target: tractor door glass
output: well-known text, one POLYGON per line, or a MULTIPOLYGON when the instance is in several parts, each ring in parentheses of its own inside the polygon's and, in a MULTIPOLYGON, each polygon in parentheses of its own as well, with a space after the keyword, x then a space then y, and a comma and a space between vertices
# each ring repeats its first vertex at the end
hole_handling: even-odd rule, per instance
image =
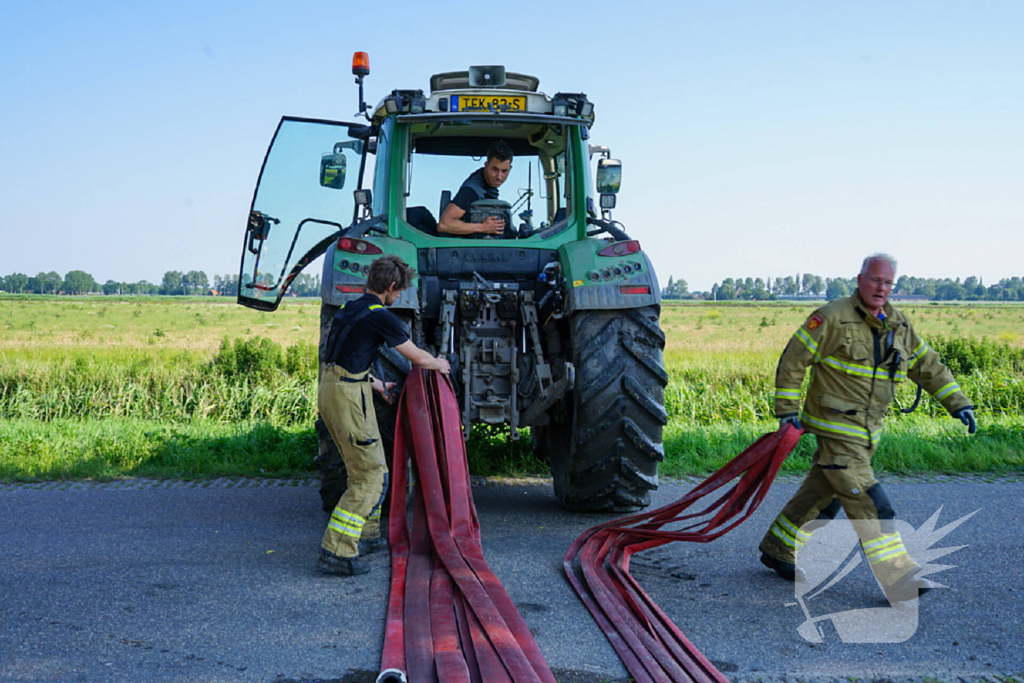
MULTIPOLYGON (((313 260, 322 254, 338 231, 352 224, 355 211, 353 190, 359 189, 359 175, 365 141, 349 137, 348 124, 287 118, 281 120, 266 156, 254 197, 245 234, 239 284, 239 302, 250 307, 272 310, 276 308, 294 277, 313 260)), ((372 164, 368 162, 363 187, 369 187, 372 164)))
MULTIPOLYGON (((377 137, 376 162, 380 164, 381 173, 376 173, 372 181, 373 199, 373 211, 375 215, 387 212, 388 188, 388 174, 386 170, 389 158, 389 152, 394 122, 394 118, 388 118, 381 124, 377 137)), ((368 158, 366 165, 370 166, 372 159, 368 158)), ((369 187, 372 183, 364 182, 364 187, 369 187)))

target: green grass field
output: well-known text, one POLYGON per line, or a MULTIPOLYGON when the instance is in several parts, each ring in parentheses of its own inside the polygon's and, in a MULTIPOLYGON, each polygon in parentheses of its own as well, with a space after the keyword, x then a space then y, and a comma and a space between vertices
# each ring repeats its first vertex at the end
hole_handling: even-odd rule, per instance
MULTIPOLYGON (((294 476, 310 473, 316 446, 313 431, 319 300, 287 300, 275 314, 244 309, 229 299, 160 297, 84 298, 0 295, 0 481, 124 477, 294 476)), ((670 421, 665 433, 666 459, 661 471, 666 476, 708 473, 776 424, 771 414, 772 379, 779 352, 815 304, 767 303, 666 303, 661 318, 668 340, 664 358, 671 378, 665 395, 670 421)), ((981 431, 971 438, 927 396, 915 415, 891 417, 876 460, 882 471, 998 472, 1024 470, 1024 306, 992 304, 904 306, 920 332, 944 356, 978 409, 981 431)), ((479 474, 545 474, 546 466, 531 456, 528 437, 516 443, 480 430, 470 443, 471 467, 479 474)), ((807 436, 785 466, 795 472, 806 468, 814 442, 807 436)), ((906 387, 900 396, 906 406, 914 397, 906 387)))

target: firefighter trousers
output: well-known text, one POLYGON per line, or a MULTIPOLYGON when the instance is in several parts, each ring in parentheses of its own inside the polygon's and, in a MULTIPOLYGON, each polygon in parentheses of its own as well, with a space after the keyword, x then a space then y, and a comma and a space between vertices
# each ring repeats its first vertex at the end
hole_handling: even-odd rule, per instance
POLYGON ((337 364, 324 364, 321 369, 318 391, 318 405, 320 413, 340 453, 347 471, 347 488, 333 511, 322 541, 322 548, 340 557, 354 557, 359 554, 358 547, 359 538, 370 539, 380 536, 380 509, 384 496, 387 467, 374 409, 371 384, 368 380, 368 373, 352 374, 337 364))
POLYGON ((814 531, 833 519, 841 507, 853 524, 865 555, 876 577, 882 585, 888 586, 920 567, 908 554, 899 533, 895 529, 895 513, 882 486, 875 477, 870 463, 878 444, 869 448, 844 441, 817 436, 818 447, 813 457, 811 469, 798 490, 771 525, 760 545, 761 551, 782 562, 797 564, 798 551, 810 538, 814 531))

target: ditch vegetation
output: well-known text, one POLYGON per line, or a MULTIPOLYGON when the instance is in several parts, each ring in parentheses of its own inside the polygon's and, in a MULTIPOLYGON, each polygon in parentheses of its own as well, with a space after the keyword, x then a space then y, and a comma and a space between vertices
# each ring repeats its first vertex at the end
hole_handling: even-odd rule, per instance
MULTIPOLYGON (((315 315, 316 304, 289 304, 276 314, 284 323, 266 322, 265 315, 184 298, 171 307, 130 300, 90 320, 62 301, 0 298, 0 378, 0 481, 121 477, 304 476, 312 474, 315 439, 317 357, 315 315), (236 320, 248 323, 247 336, 231 336, 236 320), (305 325, 288 326, 289 316, 301 318, 305 325), (265 327, 252 331, 254 315, 265 327)), ((782 346, 813 306, 712 306, 666 305, 662 320, 668 339, 665 358, 671 382, 666 389, 665 476, 706 474, 719 467, 776 424, 772 414, 774 366, 782 346)), ((923 334, 952 370, 977 409, 980 428, 973 438, 926 394, 915 414, 890 416, 876 462, 881 470, 900 472, 1007 472, 1024 470, 1024 348, 1005 338, 961 332, 975 314, 940 309, 922 311, 920 316, 942 330, 943 314, 959 315, 957 329, 923 334)), ((547 475, 547 466, 532 456, 528 432, 518 443, 508 439, 506 430, 475 428, 470 445, 471 467, 476 474, 547 475)), ((1022 328, 1024 307, 1008 306, 994 315, 991 309, 978 317, 1005 337, 1022 328)), ((796 472, 807 468, 815 440, 807 435, 784 468, 796 472)), ((903 406, 913 403, 914 388, 902 385, 897 394, 903 406)))

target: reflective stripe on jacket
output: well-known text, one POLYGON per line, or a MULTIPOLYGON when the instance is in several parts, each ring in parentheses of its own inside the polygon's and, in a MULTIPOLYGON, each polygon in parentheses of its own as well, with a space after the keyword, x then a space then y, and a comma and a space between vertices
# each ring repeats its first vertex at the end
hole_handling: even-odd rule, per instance
POLYGON ((812 376, 801 419, 807 431, 824 436, 869 445, 876 443, 881 433, 885 413, 894 397, 895 385, 908 379, 918 383, 938 400, 949 413, 971 405, 938 355, 916 333, 903 313, 886 303, 884 322, 866 311, 857 293, 849 297, 835 300, 816 310, 791 338, 779 361, 776 377, 775 410, 778 417, 800 413, 800 389, 808 366, 812 367, 812 376))

